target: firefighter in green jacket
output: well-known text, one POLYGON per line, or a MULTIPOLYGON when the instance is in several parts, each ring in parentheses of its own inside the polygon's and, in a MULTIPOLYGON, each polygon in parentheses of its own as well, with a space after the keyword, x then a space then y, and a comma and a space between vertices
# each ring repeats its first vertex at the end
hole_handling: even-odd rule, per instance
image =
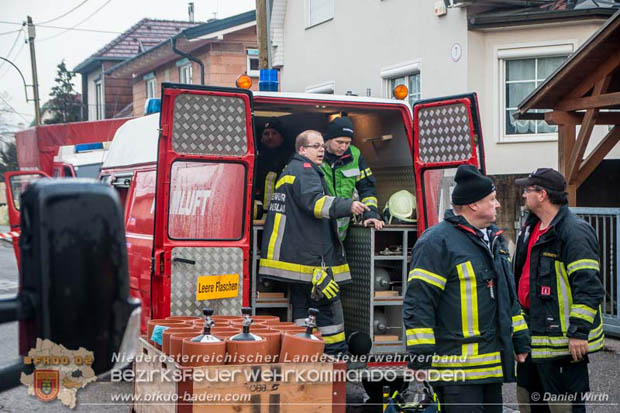
POLYGON ((517 300, 516 290, 509 260, 509 252, 500 230, 493 223, 496 219, 496 210, 500 207, 493 182, 471 165, 460 165, 455 176, 456 185, 452 194, 453 210, 447 210, 443 221, 425 231, 413 247, 412 258, 403 310, 407 349, 410 356, 409 367, 416 371, 415 378, 422 379, 425 371, 428 379, 432 381, 442 407, 442 412, 502 412, 502 382, 515 382, 515 359, 524 361, 530 348, 528 329, 517 300))
MULTIPOLYGON (((374 177, 359 149, 351 144, 354 134, 354 127, 349 117, 338 117, 330 122, 324 135, 326 147, 325 157, 321 166, 330 195, 344 198, 353 199, 356 190, 360 201, 370 208, 363 215, 363 226, 373 226, 378 230, 382 229, 384 224, 378 212, 378 203, 374 177)), ((338 219, 338 230, 340 241, 345 240, 351 217, 347 216, 338 219)))

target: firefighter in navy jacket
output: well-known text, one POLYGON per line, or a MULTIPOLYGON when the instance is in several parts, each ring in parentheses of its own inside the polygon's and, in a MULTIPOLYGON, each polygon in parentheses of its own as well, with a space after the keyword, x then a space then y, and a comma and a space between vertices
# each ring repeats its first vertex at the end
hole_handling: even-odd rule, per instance
POLYGON ((470 165, 463 165, 458 168, 455 178, 457 184, 451 196, 455 211, 447 210, 444 221, 428 229, 414 245, 403 312, 408 351, 410 355, 409 367, 415 370, 428 370, 428 379, 433 381, 443 409, 449 412, 483 411, 487 412, 502 411, 501 383, 515 381, 514 357, 524 360, 529 348, 528 329, 517 300, 507 246, 498 228, 491 224, 496 218, 496 210, 499 206, 492 181, 470 165))
POLYGON ((259 275, 291 283, 291 299, 295 322, 300 325, 308 315, 307 310, 312 306, 320 310, 317 323, 326 345, 326 352, 334 354, 346 351, 343 314, 338 292, 338 283, 344 283, 351 280, 349 268, 345 258, 342 244, 338 237, 336 218, 362 213, 369 208, 360 202, 328 195, 325 181, 320 166, 324 153, 324 143, 321 134, 316 131, 304 131, 296 139, 295 147, 297 151, 278 178, 269 208, 263 233, 259 275))
MULTIPOLYGON (((519 300, 525 311, 531 334, 531 360, 518 367, 518 397, 523 388, 529 393, 541 391, 559 395, 582 395, 589 390, 587 354, 597 352, 604 347, 604 334, 600 307, 604 294, 599 272, 599 247, 596 235, 592 227, 569 210, 565 193, 566 181, 560 173, 550 168, 539 168, 526 178, 516 180, 516 184, 524 187, 523 197, 530 212, 518 238, 514 261, 519 300), (536 388, 538 382, 542 388, 536 388)), ((573 402, 573 411, 585 411, 585 406, 579 399, 573 402)), ((521 392, 520 403, 527 403, 521 392)))

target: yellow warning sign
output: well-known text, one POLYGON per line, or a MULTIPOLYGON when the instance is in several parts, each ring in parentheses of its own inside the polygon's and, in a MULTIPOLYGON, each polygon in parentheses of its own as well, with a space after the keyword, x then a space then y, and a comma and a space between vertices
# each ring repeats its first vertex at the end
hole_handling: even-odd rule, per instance
POLYGON ((196 298, 197 301, 237 297, 239 292, 239 274, 226 274, 224 275, 207 275, 198 277, 197 283, 196 298))

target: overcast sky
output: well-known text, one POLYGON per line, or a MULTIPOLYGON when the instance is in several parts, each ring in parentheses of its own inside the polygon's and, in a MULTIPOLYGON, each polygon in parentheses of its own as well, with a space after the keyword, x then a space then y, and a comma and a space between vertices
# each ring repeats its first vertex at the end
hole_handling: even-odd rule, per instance
MULTIPOLYGON (((41 105, 49 99, 49 94, 54 82, 57 64, 64 59, 69 69, 73 68, 141 19, 146 17, 159 19, 188 20, 188 0, 0 0, 0 56, 11 60, 22 72, 28 84, 32 84, 29 45, 24 43, 26 32, 25 28, 20 32, 22 22, 26 20, 26 16, 31 16, 35 25, 40 24, 36 29, 35 45, 41 105), (93 31, 65 30, 74 27, 80 29, 93 31), (63 28, 59 29, 41 26, 51 26, 63 28), (58 18, 68 12, 65 16, 58 18)), ((30 124, 34 117, 34 106, 32 102, 26 103, 22 80, 15 69, 0 59, 0 94, 19 114, 2 114, 4 119, 13 125, 21 123, 30 124)), ((217 11, 217 17, 222 18, 241 13, 255 8, 255 0, 194 0, 195 18, 196 22, 209 20, 217 11)), ((81 91, 81 76, 74 77, 76 90, 81 91)), ((32 88, 28 88, 28 97, 33 98, 32 88)), ((0 98, 0 108, 5 106, 0 98)))

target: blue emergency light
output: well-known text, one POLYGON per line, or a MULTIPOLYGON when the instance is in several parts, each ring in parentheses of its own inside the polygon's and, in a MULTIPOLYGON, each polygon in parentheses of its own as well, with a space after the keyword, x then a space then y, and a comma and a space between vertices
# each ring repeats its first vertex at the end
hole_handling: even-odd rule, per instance
POLYGON ((103 143, 101 142, 97 142, 95 143, 91 143, 79 144, 75 145, 75 152, 77 153, 96 150, 100 150, 103 149, 103 143))
POLYGON ((260 69, 259 78, 259 91, 269 91, 278 92, 278 70, 274 69, 260 69))
POLYGON ((145 115, 147 115, 160 112, 161 108, 161 99, 157 98, 149 98, 145 103, 145 115))

